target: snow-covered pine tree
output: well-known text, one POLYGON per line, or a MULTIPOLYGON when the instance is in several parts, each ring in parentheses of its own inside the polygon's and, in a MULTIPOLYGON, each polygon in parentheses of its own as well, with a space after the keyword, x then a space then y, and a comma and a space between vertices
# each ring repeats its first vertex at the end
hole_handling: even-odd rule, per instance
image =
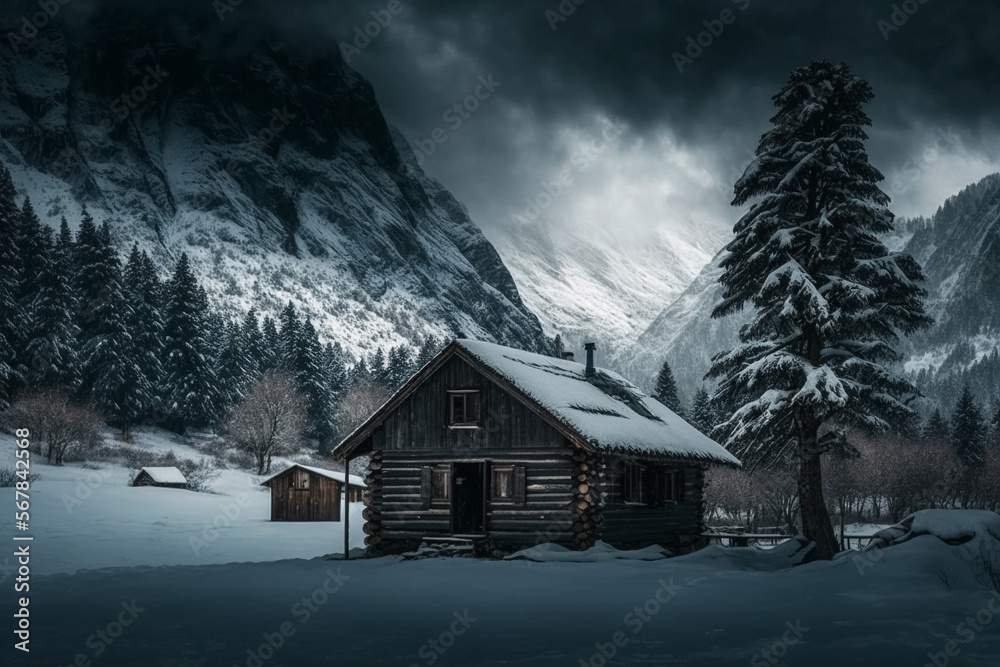
POLYGON ((20 214, 15 200, 16 192, 9 171, 0 162, 0 268, 0 334, 0 411, 7 409, 21 378, 17 371, 18 364, 17 351, 24 348, 22 331, 24 312, 18 298, 20 279, 22 272, 22 258, 18 245, 20 214))
MULTIPOLYGON (((29 274, 34 282, 25 287, 32 295, 26 309, 26 326, 27 334, 19 372, 29 390, 60 388, 72 391, 79 384, 80 370, 76 346, 77 329, 75 323, 77 303, 67 267, 54 247, 51 227, 39 228, 37 241, 32 241, 36 254, 30 258, 34 268, 29 274)), ((24 212, 31 217, 35 214, 27 206, 24 212)), ((35 224, 29 219, 27 225, 35 224)))
POLYGON ((387 385, 390 390, 394 391, 400 387, 410 378, 414 371, 412 354, 408 346, 403 345, 393 347, 390 351, 386 369, 387 385))
POLYGON ((654 398, 678 415, 683 415, 683 411, 678 394, 676 382, 668 362, 665 360, 658 374, 655 388, 653 394, 654 398))
POLYGON ((708 377, 720 379, 719 404, 739 407, 718 429, 717 436, 750 467, 797 458, 799 495, 804 535, 817 544, 819 558, 830 558, 839 550, 822 492, 821 452, 839 438, 834 429, 848 424, 879 432, 911 412, 905 398, 917 394, 913 386, 890 369, 902 357, 894 347, 901 337, 931 323, 923 308, 922 269, 911 257, 889 252, 878 236, 894 229, 888 196, 877 186, 884 176, 869 163, 864 144, 870 120, 863 107, 874 98, 870 84, 852 74, 846 65, 820 60, 792 72, 788 82, 773 99, 778 111, 756 150, 756 158, 736 184, 733 206, 752 205, 737 223, 722 266, 723 300, 712 314, 720 318, 751 304, 755 318, 740 332, 741 346, 715 357, 708 377))
POLYGON ((346 389, 348 372, 344 363, 344 351, 339 343, 333 344, 327 343, 324 349, 323 361, 328 385, 335 401, 339 401, 346 389))
POLYGON ((369 355, 368 362, 368 369, 372 379, 384 386, 388 386, 388 377, 386 364, 385 351, 380 347, 369 355))
POLYGON ((253 381, 245 338, 241 326, 231 322, 226 325, 221 347, 214 364, 218 384, 219 414, 225 412, 227 408, 243 400, 253 381))
POLYGON ((164 332, 163 314, 160 299, 163 289, 152 260, 145 251, 140 252, 134 244, 124 270, 125 282, 125 296, 129 306, 126 327, 132 339, 137 367, 145 378, 141 385, 148 393, 140 398, 143 408, 139 418, 155 423, 159 421, 159 411, 162 407, 164 376, 163 368, 164 332))
POLYGON ((556 334, 552 341, 552 356, 558 358, 562 358, 565 351, 565 347, 562 339, 560 334, 556 334))
POLYGON ((271 316, 266 316, 262 322, 261 329, 265 354, 261 357, 260 368, 261 373, 265 373, 269 371, 276 370, 280 364, 280 337, 275 320, 271 316))
POLYGON ((433 359, 443 346, 439 340, 433 336, 427 336, 422 343, 415 362, 415 366, 417 371, 433 359))
POLYGON ((301 327, 293 360, 295 376, 298 389, 307 400, 307 414, 306 437, 317 441, 321 452, 328 452, 332 446, 335 433, 333 396, 327 381, 327 375, 323 360, 323 349, 311 320, 307 319, 301 327))
POLYGON ((983 465, 985 458, 986 423, 981 409, 969 386, 965 385, 955 409, 952 419, 950 438, 951 445, 962 462, 968 466, 974 466, 983 465))
POLYGON ((948 423, 942 415, 940 409, 935 409, 922 430, 921 437, 926 440, 943 441, 949 440, 950 436, 950 429, 948 423))
POLYGON ((260 327, 259 317, 255 308, 251 307, 244 317, 240 326, 240 330, 247 368, 247 386, 251 385, 258 380, 262 372, 261 364, 267 355, 263 336, 260 327))
POLYGON ((302 326, 295 307, 293 303, 289 301, 279 316, 280 327, 278 341, 278 368, 295 374, 295 363, 294 359, 297 352, 302 326))
POLYGON ((712 398, 704 387, 700 387, 697 391, 694 397, 688 422, 704 434, 711 434, 717 423, 717 416, 713 405, 712 398))
POLYGON ((105 311, 109 308, 109 301, 114 298, 114 286, 118 279, 117 257, 109 241, 105 240, 89 212, 84 207, 73 252, 75 264, 74 282, 79 294, 79 308, 77 322, 80 332, 81 346, 85 346, 94 337, 99 334, 105 311))
POLYGON ((164 360, 166 409, 178 431, 183 432, 188 425, 206 425, 212 423, 216 416, 214 410, 217 403, 217 381, 207 353, 208 345, 204 338, 203 292, 194 278, 186 252, 181 257, 170 280, 166 286, 167 300, 165 308, 165 341, 164 360))
POLYGON ((138 415, 134 396, 125 396, 132 391, 141 391, 138 370, 133 367, 138 361, 126 323, 131 316, 131 305, 124 296, 121 264, 111 242, 109 229, 105 223, 95 236, 78 242, 73 252, 80 263, 77 278, 77 287, 87 305, 79 307, 79 344, 82 372, 79 394, 85 399, 95 401, 109 419, 124 423, 123 438, 128 439, 129 428, 138 415), (95 389, 99 382, 103 388, 99 392, 95 389))
POLYGON ((107 307, 99 324, 101 333, 92 337, 83 348, 85 375, 90 383, 85 394, 89 401, 99 409, 110 422, 121 428, 121 437, 124 442, 131 441, 131 428, 148 413, 155 390, 142 367, 145 356, 136 344, 129 327, 135 317, 132 308, 120 289, 115 289, 107 297, 107 307))

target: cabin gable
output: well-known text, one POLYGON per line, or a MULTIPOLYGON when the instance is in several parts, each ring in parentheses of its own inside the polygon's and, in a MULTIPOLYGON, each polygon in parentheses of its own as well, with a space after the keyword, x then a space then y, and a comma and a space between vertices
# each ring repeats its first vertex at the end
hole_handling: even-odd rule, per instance
POLYGON ((402 401, 374 430, 371 437, 371 448, 377 451, 394 452, 420 450, 457 451, 564 448, 565 436, 538 414, 459 355, 453 355, 402 401))

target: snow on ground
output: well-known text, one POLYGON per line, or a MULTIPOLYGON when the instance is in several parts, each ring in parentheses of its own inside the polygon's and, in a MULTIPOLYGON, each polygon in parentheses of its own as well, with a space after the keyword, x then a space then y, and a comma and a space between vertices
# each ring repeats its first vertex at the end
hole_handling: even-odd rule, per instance
MULTIPOLYGON (((582 563, 448 559, 405 561, 398 558, 340 561, 317 556, 338 550, 341 524, 272 524, 266 520, 267 497, 246 472, 228 471, 215 484, 217 495, 124 486, 126 471, 116 467, 70 515, 60 499, 94 471, 72 466, 58 469, 40 465, 32 493, 31 656, 7 649, 3 665, 113 665, 117 667, 282 667, 329 664, 346 666, 607 665, 783 665, 808 667, 886 665, 996 667, 1000 646, 1000 585, 981 561, 983 544, 997 563, 1000 553, 988 516, 940 511, 911 521, 922 533, 891 547, 869 552, 846 552, 834 560, 790 567, 806 554, 793 540, 772 549, 711 547, 687 556, 660 560, 615 560, 582 563), (198 556, 189 540, 243 492, 252 501, 198 556), (971 529, 975 539, 949 545, 936 536, 965 539, 971 529)), ((9 555, 0 574, 6 588, 14 575, 9 555)), ((11 619, 12 604, 5 601, 3 616, 11 619)), ((0 496, 12 502, 13 490, 3 489, 0 496)))
POLYGON ((344 562, 319 559, 231 565, 119 569, 40 578, 33 582, 34 664, 69 665, 78 653, 98 664, 126 667, 346 665, 536 665, 782 665, 816 667, 831 665, 925 665, 936 655, 940 664, 994 667, 1000 650, 1000 595, 978 585, 970 574, 972 567, 953 547, 927 535, 873 554, 849 552, 835 560, 785 569, 769 551, 715 548, 684 557, 655 561, 618 560, 598 563, 548 563, 454 559, 402 561, 395 557, 344 562), (119 634, 115 624, 122 617, 131 623, 119 634))
MULTIPOLYGON (((30 535, 34 536, 32 570, 35 575, 70 573, 86 569, 122 566, 196 565, 246 561, 269 561, 292 558, 311 558, 343 550, 343 523, 333 522, 298 523, 270 521, 270 495, 254 475, 238 470, 225 470, 212 485, 212 494, 176 489, 129 486, 129 471, 118 465, 100 463, 98 471, 75 464, 48 467, 39 456, 33 456, 32 472, 40 478, 31 484, 30 535)), ((199 459, 206 455, 174 436, 156 431, 137 431, 133 445, 163 453, 172 450, 179 458, 199 459)), ((352 507, 352 546, 363 547, 361 505, 355 502, 352 507)), ((0 436, 4 454, 0 465, 13 465, 13 438, 0 436)), ((0 497, 12 508, 14 489, 1 489, 0 497)), ((0 555, 0 573, 11 557, 0 555)), ((5 521, 4 533, 13 532, 12 524, 5 521)), ((276 470, 284 467, 284 461, 275 462, 276 470)))

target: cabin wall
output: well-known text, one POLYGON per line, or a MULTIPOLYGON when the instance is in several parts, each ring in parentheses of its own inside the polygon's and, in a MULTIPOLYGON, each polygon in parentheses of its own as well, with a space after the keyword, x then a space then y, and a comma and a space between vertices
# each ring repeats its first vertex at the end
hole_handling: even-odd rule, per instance
POLYGON ((448 361, 410 396, 372 434, 373 449, 389 452, 409 450, 466 451, 487 451, 505 449, 536 449, 545 448, 562 449, 565 439, 560 432, 515 398, 456 355, 448 361), (456 389, 478 389, 480 393, 480 428, 474 429, 449 427, 447 415, 447 391, 456 389))
POLYGON ((659 506, 651 506, 627 504, 623 497, 624 466, 622 460, 614 457, 606 457, 606 465, 603 477, 603 529, 601 539, 617 548, 635 548, 656 544, 684 552, 692 549, 702 541, 701 534, 704 530, 703 502, 704 471, 701 464, 683 463, 667 463, 663 465, 683 471, 683 494, 681 502, 659 506))
POLYGON ((309 489, 292 488, 294 467, 289 472, 273 479, 270 484, 271 494, 271 521, 340 521, 341 487, 338 481, 309 472, 309 489))
POLYGON ((387 553, 414 547, 423 537, 452 535, 452 511, 450 499, 432 500, 428 508, 421 494, 421 470, 427 466, 448 465, 452 463, 488 461, 492 465, 516 465, 525 467, 525 486, 524 503, 491 500, 489 465, 486 477, 486 530, 494 548, 508 550, 548 542, 556 542, 570 546, 572 542, 573 464, 569 447, 554 449, 522 449, 515 452, 503 449, 443 452, 439 451, 382 452, 377 479, 373 476, 368 478, 379 485, 370 498, 380 500, 381 505, 368 514, 378 517, 380 551, 387 553))

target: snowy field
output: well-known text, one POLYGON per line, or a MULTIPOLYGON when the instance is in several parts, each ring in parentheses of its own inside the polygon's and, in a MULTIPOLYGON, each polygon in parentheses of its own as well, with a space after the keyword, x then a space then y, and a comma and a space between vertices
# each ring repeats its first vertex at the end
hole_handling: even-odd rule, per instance
MULTIPOLYGON (((230 470, 214 484, 219 495, 125 487, 125 470, 108 468, 111 475, 69 513, 63 500, 91 471, 69 465, 62 469, 37 466, 42 479, 34 485, 31 603, 32 637, 30 659, 6 646, 2 664, 179 667, 263 667, 325 665, 457 665, 802 665, 936 665, 994 667, 1000 663, 1000 594, 983 563, 983 554, 997 556, 1000 516, 952 512, 967 525, 925 520, 933 532, 956 544, 926 534, 874 553, 847 552, 834 561, 788 567, 802 555, 793 541, 770 550, 712 547, 682 558, 581 563, 447 559, 410 561, 388 558, 344 562, 321 557, 340 548, 340 524, 272 524, 267 521, 267 494, 255 490, 252 476, 230 470), (251 501, 198 555, 189 540, 244 493, 251 501)), ((148 446, 173 448, 180 457, 197 453, 148 433, 148 446)), ((5 594, 3 616, 10 619, 11 595, 5 594)), ((7 560, 3 586, 13 583, 7 560)), ((13 490, 3 489, 1 495, 12 503, 13 490)))
MULTIPOLYGON (((211 484, 211 493, 161 488, 128 486, 129 472, 121 466, 98 462, 98 471, 75 464, 48 467, 37 454, 32 461, 32 472, 40 478, 31 485, 31 533, 34 537, 32 571, 37 575, 69 573, 93 568, 172 565, 199 565, 246 561, 270 561, 293 558, 310 558, 343 550, 343 523, 300 523, 270 522, 270 491, 260 486, 257 477, 238 470, 226 470, 211 484)), ((136 432, 133 445, 162 453, 172 450, 179 458, 197 460, 205 455, 173 436, 156 430, 136 432)), ((352 504, 352 521, 357 530, 353 546, 363 547, 361 504, 352 504)), ((13 466, 13 438, 0 436, 4 453, 0 465, 13 466)), ((0 556, 0 575, 7 575, 12 559, 7 553, 0 556)), ((13 509, 14 489, 0 489, 5 502, 13 509)), ((5 521, 4 534, 13 533, 12 521, 5 521)), ((277 461, 274 470, 285 468, 285 461, 277 461)))

